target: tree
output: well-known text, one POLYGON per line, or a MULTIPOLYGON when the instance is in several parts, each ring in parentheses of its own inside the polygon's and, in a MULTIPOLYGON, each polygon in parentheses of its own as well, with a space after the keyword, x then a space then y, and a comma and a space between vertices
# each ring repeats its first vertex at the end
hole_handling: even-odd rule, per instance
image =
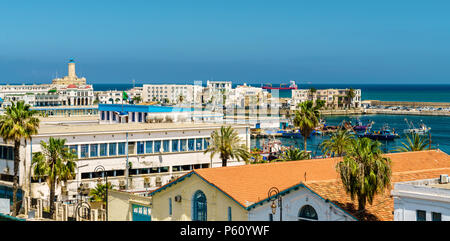
POLYGON ((356 196, 358 200, 358 208, 360 211, 364 210, 367 202, 372 203, 375 195, 383 191, 390 186, 392 170, 391 169, 391 162, 389 158, 383 157, 380 148, 381 143, 377 141, 373 141, 367 138, 352 139, 352 143, 342 161, 337 164, 336 168, 341 178, 345 191, 350 195, 352 200, 354 200, 356 196))
POLYGON ((92 202, 102 202, 105 206, 106 204, 106 185, 110 191, 113 187, 113 185, 112 184, 108 182, 108 184, 104 184, 98 183, 96 187, 93 189, 91 189, 89 194, 91 203, 92 202))
POLYGON ((341 157, 344 154, 348 147, 351 143, 353 135, 347 130, 345 129, 340 129, 332 135, 330 139, 325 140, 319 145, 322 149, 322 151, 325 155, 341 157))
POLYGON ((181 106, 181 102, 182 104, 184 100, 185 99, 183 95, 181 94, 180 94, 177 99, 178 99, 178 102, 181 106))
POLYGON ((294 161, 301 160, 310 159, 310 154, 303 150, 301 150, 297 148, 290 148, 286 150, 285 150, 276 161, 294 161))
POLYGON ((41 141, 42 152, 33 153, 32 166, 35 179, 45 177, 50 189, 50 215, 53 216, 54 211, 55 193, 56 185, 62 182, 75 178, 75 172, 77 155, 67 147, 65 147, 66 139, 61 139, 50 137, 48 143, 41 141))
POLYGON ((5 108, 5 115, 0 116, 0 134, 5 142, 14 142, 14 165, 13 169, 14 174, 13 181, 13 216, 17 216, 18 209, 17 194, 19 181, 18 173, 20 158, 20 147, 22 138, 26 141, 31 139, 31 136, 37 134, 40 121, 36 116, 39 113, 35 110, 30 109, 30 105, 24 103, 24 101, 19 101, 16 103, 12 102, 11 106, 5 108))
POLYGON ((423 137, 416 133, 412 133, 414 134, 406 135, 406 142, 401 142, 402 146, 399 146, 396 150, 396 151, 403 152, 414 151, 418 151, 425 150, 428 145, 429 145, 430 141, 428 137, 423 137))
POLYGON ((352 88, 350 88, 347 93, 347 102, 348 108, 349 108, 351 104, 353 99, 356 95, 354 89, 352 88))
POLYGON ((142 100, 141 96, 137 95, 132 98, 134 104, 135 102, 136 104, 141 102, 142 100))
POLYGON ((295 115, 293 121, 294 126, 299 128, 302 135, 303 135, 304 139, 304 150, 307 151, 307 139, 311 134, 315 127, 317 127, 319 123, 320 114, 319 109, 317 105, 313 106, 313 101, 307 101, 300 103, 298 106, 300 110, 295 110, 295 115))
POLYGON ((211 134, 211 138, 210 143, 204 153, 210 153, 211 160, 216 154, 219 154, 222 161, 222 165, 223 167, 227 166, 227 162, 230 158, 235 159, 239 161, 242 160, 247 162, 250 157, 250 153, 248 152, 246 144, 240 144, 241 140, 242 141, 237 132, 230 126, 222 126, 220 131, 216 130, 211 134))

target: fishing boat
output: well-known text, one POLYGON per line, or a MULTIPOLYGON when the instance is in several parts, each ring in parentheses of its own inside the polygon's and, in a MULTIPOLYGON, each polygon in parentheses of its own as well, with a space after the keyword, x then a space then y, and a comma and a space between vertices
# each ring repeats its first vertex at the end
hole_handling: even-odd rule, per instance
POLYGON ((395 132, 395 130, 391 130, 387 124, 385 124, 381 130, 377 131, 370 131, 370 129, 366 130, 367 131, 363 134, 357 135, 360 137, 366 137, 375 140, 394 140, 394 139, 399 137, 398 133, 395 132))
POLYGON ((368 122, 368 124, 364 125, 363 124, 358 118, 356 124, 356 125, 353 126, 353 130, 356 131, 365 131, 372 126, 374 122, 372 121, 368 122))
POLYGON ((404 133, 407 134, 416 134, 423 135, 428 133, 431 129, 432 128, 428 127, 423 123, 421 123, 419 128, 415 128, 413 123, 411 122, 413 121, 409 122, 405 117, 405 122, 407 123, 408 127, 408 128, 404 130, 404 133))
POLYGON ((271 84, 266 84, 262 86, 262 89, 271 89, 288 90, 296 89, 298 88, 295 82, 296 81, 291 80, 289 86, 286 85, 288 84, 280 84, 280 86, 274 86, 271 84))

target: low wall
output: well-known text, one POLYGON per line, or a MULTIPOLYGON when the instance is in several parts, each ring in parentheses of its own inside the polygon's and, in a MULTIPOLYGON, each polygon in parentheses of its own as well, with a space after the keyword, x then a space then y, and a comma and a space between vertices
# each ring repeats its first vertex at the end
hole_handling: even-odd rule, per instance
POLYGON ((376 105, 389 106, 404 106, 423 107, 431 107, 440 108, 438 107, 445 108, 450 107, 450 103, 446 102, 417 102, 397 101, 389 101, 371 100, 367 100, 372 106, 376 105))

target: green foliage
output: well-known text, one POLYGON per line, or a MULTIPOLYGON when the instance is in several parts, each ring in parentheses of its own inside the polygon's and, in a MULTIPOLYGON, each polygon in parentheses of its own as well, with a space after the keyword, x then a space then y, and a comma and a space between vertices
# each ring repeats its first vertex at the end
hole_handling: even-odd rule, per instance
POLYGON ((98 183, 96 187, 93 189, 91 189, 89 194, 91 203, 92 202, 103 202, 103 204, 106 204, 106 188, 107 186, 110 191, 113 187, 113 186, 109 181, 108 184, 104 184, 98 183))
POLYGON ((320 145, 322 152, 326 155, 334 157, 336 156, 339 157, 343 155, 346 151, 346 150, 351 144, 352 140, 354 137, 348 130, 344 129, 340 129, 331 136, 330 139, 324 140, 320 145))
POLYGON ((210 143, 204 153, 210 153, 211 160, 216 154, 219 154, 222 161, 222 166, 226 166, 229 159, 235 159, 239 161, 244 160, 242 161, 248 162, 250 155, 245 144, 240 144, 241 140, 242 141, 237 132, 230 126, 222 126, 220 131, 215 130, 211 135, 210 143))
POLYGON ((422 136, 416 133, 413 133, 409 135, 406 135, 406 142, 401 142, 402 146, 399 146, 396 150, 396 151, 403 152, 414 151, 418 151, 425 150, 429 145, 430 141, 428 137, 424 136, 422 136))
POLYGON ((297 148, 290 148, 286 150, 285 150, 276 161, 283 161, 281 162, 288 161, 293 161, 309 159, 311 158, 310 154, 304 151, 297 148))
POLYGON ((342 161, 337 164, 336 168, 341 178, 345 191, 349 194, 353 200, 357 197, 359 206, 359 210, 364 210, 367 202, 372 203, 375 195, 384 191, 384 189, 389 187, 391 182, 391 176, 392 172, 390 159, 382 156, 382 152, 379 147, 380 147, 381 143, 377 141, 373 141, 368 138, 359 138, 357 139, 353 139, 342 161))
POLYGON ((314 105, 312 101, 306 101, 298 104, 299 110, 295 110, 295 115, 293 121, 294 126, 299 128, 301 133, 304 138, 304 150, 307 151, 307 137, 310 136, 315 127, 317 127, 319 123, 320 115, 319 108, 322 106, 314 105))
POLYGON ((13 181, 13 216, 17 216, 18 207, 17 196, 16 196, 18 188, 18 172, 20 160, 20 147, 22 139, 29 140, 31 136, 37 134, 40 121, 36 116, 38 116, 38 112, 30 108, 31 106, 24 103, 24 101, 19 101, 16 103, 12 102, 11 106, 5 108, 5 114, 0 116, 0 135, 3 139, 5 143, 12 142, 14 143, 14 166, 13 170, 14 174, 13 181))

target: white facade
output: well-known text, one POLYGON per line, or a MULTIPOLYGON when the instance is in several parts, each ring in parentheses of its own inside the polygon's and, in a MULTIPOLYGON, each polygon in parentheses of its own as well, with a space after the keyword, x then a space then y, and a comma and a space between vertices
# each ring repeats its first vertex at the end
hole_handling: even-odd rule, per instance
POLYGON ((394 199, 394 221, 450 221, 450 184, 440 184, 438 179, 428 179, 424 180, 395 183, 394 188, 391 193, 394 199))
POLYGON ((200 102, 201 93, 203 89, 201 85, 188 85, 166 84, 144 84, 143 87, 143 91, 142 98, 144 102, 156 101, 163 102, 166 100, 173 104, 180 104, 180 96, 183 96, 183 100, 182 103, 187 103, 200 102))
MULTIPOLYGON (((214 124, 195 124, 191 123, 181 124, 176 123, 150 124, 89 124, 55 125, 41 124, 40 134, 36 135, 21 148, 20 153, 23 161, 19 164, 19 183, 26 192, 31 187, 31 197, 47 198, 50 193, 46 182, 33 181, 30 185, 31 158, 33 153, 41 151, 40 141, 48 142, 49 137, 66 139, 66 145, 77 152, 78 157, 76 179, 68 181, 67 192, 61 197, 65 200, 72 200, 76 198, 77 188, 82 182, 84 187, 94 188, 98 181, 104 181, 94 169, 101 164, 108 172, 108 180, 116 188, 124 188, 128 182, 128 189, 139 190, 154 189, 193 169, 215 167, 221 166, 221 161, 218 156, 210 160, 210 155, 203 153, 213 131, 219 129, 222 125, 214 124), (126 167, 127 159, 130 166, 128 181, 126 176, 126 167)), ((11 175, 13 166, 12 157, 0 158, 0 173, 11 175)), ((240 125, 233 125, 234 129, 238 132, 241 139, 249 146, 250 142, 248 126, 240 125)), ((230 161, 229 165, 242 165, 244 162, 230 161)), ((57 187, 56 194, 60 197, 61 189, 57 187)), ((11 146, 4 143, 0 146, 11 146)))
MULTIPOLYGON (((315 194, 305 187, 300 186, 298 190, 294 190, 283 196, 282 197, 282 221, 299 221, 303 220, 312 221, 356 221, 356 219, 330 202, 325 202, 325 200, 315 194), (311 210, 315 211, 316 215, 309 216, 304 214, 312 214, 311 210), (304 212, 308 209, 309 212, 304 212), (313 218, 314 216, 318 219, 313 218)), ((251 221, 280 221, 280 209, 278 199, 274 201, 276 205, 275 211, 276 210, 275 214, 272 213, 272 201, 264 202, 263 205, 259 205, 255 208, 250 210, 248 220, 251 221)))
MULTIPOLYGON (((337 108, 338 107, 343 107, 347 105, 347 96, 349 89, 318 89, 315 93, 311 93, 309 89, 296 89, 292 91, 292 100, 291 104, 295 107, 300 103, 310 100, 314 101, 321 100, 325 101, 327 107, 337 108)), ((361 107, 361 89, 354 89, 355 96, 350 103, 351 107, 361 107)))

